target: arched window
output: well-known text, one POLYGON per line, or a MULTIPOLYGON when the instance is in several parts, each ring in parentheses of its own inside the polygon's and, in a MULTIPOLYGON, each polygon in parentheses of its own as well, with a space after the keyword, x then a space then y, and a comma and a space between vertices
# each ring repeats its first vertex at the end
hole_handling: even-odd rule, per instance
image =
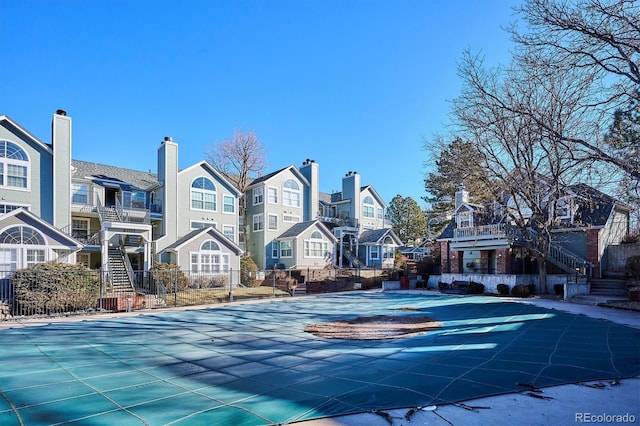
POLYGON ((212 240, 207 240, 201 244, 199 251, 191 253, 191 273, 215 274, 229 271, 229 254, 222 253, 219 244, 212 240))
POLYGON ((0 244, 30 245, 46 245, 45 239, 43 237, 38 231, 32 228, 24 226, 14 226, 0 233, 0 244))
POLYGON ((288 180, 284 182, 283 186, 282 201, 284 206, 300 207, 300 191, 298 183, 292 179, 288 179, 288 180))
POLYGON ((215 186, 211 180, 205 177, 199 177, 192 182, 191 189, 191 205, 192 209, 198 210, 217 211, 216 198, 216 190, 215 186))
POLYGON ((19 146, 12 142, 4 140, 0 140, 0 187, 25 188, 29 188, 29 170, 30 162, 27 153, 19 146))
POLYGON ((310 239, 304 241, 304 249, 305 257, 310 258, 325 258, 328 254, 328 242, 322 239, 322 235, 319 231, 315 231, 310 235, 310 239))
POLYGON ((29 267, 46 260, 46 241, 42 234, 35 229, 27 226, 13 226, 6 229, 0 233, 0 275, 12 271, 25 267, 29 267))
POLYGON ((363 199, 363 217, 368 218, 374 218, 374 202, 372 196, 368 196, 363 199))

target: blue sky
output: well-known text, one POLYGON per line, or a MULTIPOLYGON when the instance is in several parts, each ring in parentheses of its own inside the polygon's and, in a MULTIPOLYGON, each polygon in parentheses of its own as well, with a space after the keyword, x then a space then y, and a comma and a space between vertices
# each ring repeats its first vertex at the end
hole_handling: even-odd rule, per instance
POLYGON ((255 132, 267 149, 268 172, 313 158, 320 166, 321 191, 340 191, 341 179, 348 171, 360 172, 363 185, 372 184, 387 204, 397 194, 421 201, 427 154, 423 149, 423 139, 448 132, 450 103, 461 90, 456 65, 464 49, 484 53, 488 64, 507 63, 512 46, 508 34, 500 29, 516 19, 512 7, 519 2, 503 0, 397 0, 288 0, 181 0, 0 0, 0 113, 9 116, 45 142, 50 142, 51 115, 61 107, 74 119, 73 159, 156 172, 156 150, 165 135, 179 143, 179 161, 181 169, 206 158, 204 150, 231 136, 236 128, 255 132))

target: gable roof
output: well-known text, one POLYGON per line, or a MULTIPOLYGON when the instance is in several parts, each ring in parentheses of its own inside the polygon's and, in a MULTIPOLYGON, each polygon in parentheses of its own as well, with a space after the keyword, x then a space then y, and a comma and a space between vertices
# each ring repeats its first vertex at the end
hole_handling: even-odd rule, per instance
POLYGON ((241 248, 232 241, 230 240, 214 227, 206 227, 208 228, 197 229, 190 232, 165 248, 164 251, 176 251, 192 240, 206 233, 231 250, 237 255, 241 255, 243 252, 241 248))
POLYGON ((66 234, 30 211, 20 207, 8 213, 0 215, 0 224, 8 218, 15 217, 26 216, 31 221, 36 222, 39 229, 46 229, 51 233, 57 235, 59 239, 66 242, 65 246, 70 249, 79 250, 83 247, 83 244, 74 238, 66 234))
POLYGON ((592 226, 604 226, 616 206, 630 212, 631 208, 618 201, 614 198, 586 184, 576 184, 568 187, 575 195, 585 200, 578 202, 578 207, 575 218, 584 224, 592 226))
POLYGON ((391 228, 383 228, 385 229, 367 230, 363 231, 358 240, 360 244, 369 245, 378 244, 382 243, 383 239, 390 236, 398 246, 402 246, 402 242, 391 228))
POLYGON ((156 173, 144 172, 113 166, 96 163, 77 160, 72 160, 72 177, 78 179, 86 178, 100 184, 100 181, 112 181, 119 183, 123 186, 128 186, 142 190, 148 190, 159 185, 156 173))
POLYGON ((185 169, 178 171, 179 174, 186 172, 197 167, 203 167, 209 170, 213 174, 215 175, 217 179, 226 185, 231 191, 235 193, 234 195, 239 196, 241 195, 239 189, 221 173, 207 161, 203 160, 190 166, 185 169))
POLYGON ((337 239, 323 223, 318 220, 311 221, 301 222, 295 224, 287 230, 283 232, 280 236, 275 239, 284 239, 295 238, 299 236, 309 228, 315 226, 318 228, 331 239, 335 242, 337 239))
POLYGON ((0 115, 0 124, 6 123, 8 125, 24 135, 25 137, 41 147, 42 148, 49 153, 52 154, 53 152, 51 144, 45 143, 32 134, 19 124, 8 116, 6 115, 0 115))
POLYGON ((301 173, 297 167, 291 165, 273 172, 263 176, 257 178, 252 181, 247 185, 247 189, 269 180, 275 176, 285 171, 289 170, 306 185, 308 186, 310 185, 308 181, 305 176, 301 173))

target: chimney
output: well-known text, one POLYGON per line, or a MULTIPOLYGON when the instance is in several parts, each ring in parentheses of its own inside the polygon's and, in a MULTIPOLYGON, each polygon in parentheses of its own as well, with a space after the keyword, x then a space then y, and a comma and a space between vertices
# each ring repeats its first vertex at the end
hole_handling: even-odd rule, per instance
POLYGON ((71 224, 71 213, 70 209, 71 203, 71 168, 72 124, 71 117, 68 117, 66 111, 59 108, 53 116, 52 123, 53 170, 53 207, 52 224, 58 228, 63 228, 71 224))
POLYGON ((465 188, 465 186, 463 182, 459 187, 458 191, 455 194, 455 208, 457 209, 461 204, 470 202, 469 201, 469 193, 465 188))
POLYGON ((320 212, 319 189, 319 165, 313 159, 306 159, 301 168, 300 171, 309 183, 309 193, 305 200, 308 203, 305 209, 308 215, 304 220, 314 220, 318 218, 320 212))

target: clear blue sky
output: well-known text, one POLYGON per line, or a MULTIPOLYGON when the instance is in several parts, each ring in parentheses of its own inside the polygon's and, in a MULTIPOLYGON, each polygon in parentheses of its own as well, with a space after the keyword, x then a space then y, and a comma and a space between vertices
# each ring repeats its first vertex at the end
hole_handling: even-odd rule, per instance
POLYGON ((447 132, 450 102, 461 89, 455 66, 465 48, 485 54, 489 64, 507 63, 512 46, 507 33, 500 29, 515 19, 512 8, 516 1, 357 0, 207 0, 0 0, 0 114, 8 115, 45 142, 50 142, 50 116, 60 107, 74 119, 73 159, 156 172, 156 150, 165 135, 179 142, 179 161, 181 169, 206 158, 204 151, 216 142, 230 137, 236 128, 255 131, 268 151, 269 172, 292 164, 299 166, 308 157, 320 164, 321 191, 340 190, 341 178, 349 171, 359 171, 363 185, 372 184, 387 204, 396 194, 412 197, 422 205, 425 153, 422 140, 447 132))

